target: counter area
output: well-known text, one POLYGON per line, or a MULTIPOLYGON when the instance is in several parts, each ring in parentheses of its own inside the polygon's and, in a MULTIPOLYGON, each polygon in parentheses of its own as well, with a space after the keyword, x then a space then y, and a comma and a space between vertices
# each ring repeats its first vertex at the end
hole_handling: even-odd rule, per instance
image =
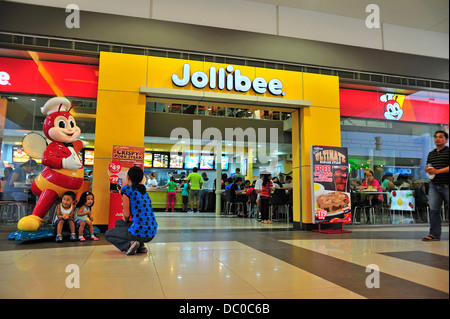
MULTIPOLYGON (((166 209, 167 199, 167 193, 168 193, 167 189, 163 188, 159 189, 160 188, 151 188, 147 187, 147 192, 152 202, 153 208, 158 210, 162 209, 164 210, 166 209)), ((180 210, 182 209, 182 200, 181 191, 183 190, 177 190, 177 197, 175 200, 175 209, 180 210)))

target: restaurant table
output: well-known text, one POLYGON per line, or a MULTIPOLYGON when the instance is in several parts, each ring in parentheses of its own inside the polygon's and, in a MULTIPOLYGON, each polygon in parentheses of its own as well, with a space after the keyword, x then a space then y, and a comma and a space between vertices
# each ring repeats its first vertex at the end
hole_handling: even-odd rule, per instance
MULTIPOLYGON (((390 194, 390 192, 383 191, 379 192, 380 191, 364 190, 357 190, 353 192, 362 194, 371 195, 386 195, 386 196, 390 194)), ((372 196, 370 196, 369 199, 370 206, 372 206, 372 196)))
MULTIPOLYGON (((371 216, 371 221, 372 219, 374 223, 375 222, 375 218, 374 207, 372 204, 372 195, 386 195, 386 199, 390 192, 383 191, 365 190, 356 190, 353 192, 363 195, 369 195, 369 206, 363 206, 365 207, 358 206, 354 208, 354 211, 356 216, 356 208, 360 207, 361 208, 369 207, 369 213, 371 216)), ((384 205, 382 205, 381 210, 382 208, 381 214, 382 212, 381 219, 382 221, 383 210, 384 212, 384 205)), ((392 223, 392 218, 390 214, 389 213, 389 217, 392 223)), ((355 219, 355 216, 354 217, 353 215, 352 221, 356 220, 355 219)))

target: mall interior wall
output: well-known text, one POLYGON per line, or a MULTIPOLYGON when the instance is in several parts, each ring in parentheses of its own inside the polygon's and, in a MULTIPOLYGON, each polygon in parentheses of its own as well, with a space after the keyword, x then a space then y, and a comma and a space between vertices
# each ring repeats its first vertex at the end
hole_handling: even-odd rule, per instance
MULTIPOLYGON (((108 43, 117 43, 170 50, 180 50, 186 52, 198 52, 200 56, 204 54, 214 54, 228 56, 313 65, 334 68, 408 76, 447 81, 449 77, 448 59, 427 56, 420 52, 413 54, 392 51, 380 50, 378 44, 371 48, 359 46, 341 40, 337 43, 330 43, 317 35, 314 40, 295 37, 290 34, 281 35, 261 32, 235 30, 224 27, 215 27, 137 17, 82 11, 82 25, 77 29, 65 28, 66 13, 64 8, 41 6, 11 2, 1 2, 0 19, 0 30, 4 31, 84 40, 98 41, 108 43)), ((334 23, 326 29, 338 39, 348 33, 343 30, 339 35, 339 24, 334 23)), ((430 34, 426 34, 417 39, 411 38, 413 43, 424 43, 424 39, 431 38, 430 34)), ((285 28, 296 28, 296 24, 287 23, 285 28)), ((344 23, 349 28, 352 22, 344 23)), ((436 50, 440 49, 436 46, 432 46, 436 50)), ((320 21, 326 23, 325 18, 320 21)))
MULTIPOLYGON (((190 24, 297 38, 398 52, 445 58, 449 57, 448 38, 448 8, 442 3, 414 2, 409 9, 404 8, 405 2, 398 1, 394 2, 376 1, 370 3, 378 6, 382 20, 379 27, 368 28, 365 21, 369 15, 367 1, 342 2, 341 8, 336 8, 330 0, 313 1, 318 5, 302 3, 300 9, 296 4, 285 6, 285 2, 271 3, 267 1, 230 0, 226 1, 210 0, 134 0, 130 3, 119 0, 79 0, 75 3, 84 12, 97 12, 109 14, 190 24), (399 25, 399 20, 405 20, 411 17, 414 11, 420 12, 423 10, 422 22, 413 24, 423 27, 419 29, 411 27, 411 23, 399 25), (402 16, 394 17, 400 11, 402 16), (433 5, 434 12, 428 9, 433 5), (447 17, 447 29, 444 25, 447 17)), ((15 2, 33 4, 63 8, 68 4, 64 1, 44 0, 9 0, 15 2)))

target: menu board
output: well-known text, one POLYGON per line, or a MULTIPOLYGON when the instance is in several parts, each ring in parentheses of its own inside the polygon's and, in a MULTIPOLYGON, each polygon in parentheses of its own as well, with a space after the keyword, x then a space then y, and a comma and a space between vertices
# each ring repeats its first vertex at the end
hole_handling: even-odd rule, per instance
POLYGON ((175 169, 183 169, 184 163, 183 157, 182 155, 174 154, 170 154, 170 168, 175 169))
POLYGON ((210 170, 214 169, 214 155, 201 155, 200 158, 200 164, 199 168, 202 170, 210 170))
MULTIPOLYGON (((221 169, 223 171, 227 171, 229 167, 229 157, 227 156, 222 156, 221 169)), ((215 169, 217 169, 217 161, 216 159, 215 165, 215 169)))
POLYGON ((153 152, 153 168, 169 168, 169 153, 163 153, 153 152))
POLYGON ((153 154, 150 152, 145 152, 144 159, 144 167, 147 168, 151 168, 152 166, 153 154))
POLYGON ((13 153, 12 162, 15 163, 24 163, 30 160, 29 156, 25 153, 22 147, 23 146, 13 146, 13 153))
POLYGON ((349 188, 349 175, 348 152, 347 148, 343 148, 323 146, 311 146, 311 159, 312 189, 312 201, 313 205, 312 209, 313 219, 314 223, 328 222, 333 223, 351 223, 351 206, 349 188))
POLYGON ((83 165, 93 165, 94 163, 94 150, 85 149, 83 155, 84 161, 83 165))
POLYGON ((185 169, 192 169, 195 167, 197 167, 198 169, 199 161, 199 156, 197 155, 192 155, 186 154, 185 157, 185 169))

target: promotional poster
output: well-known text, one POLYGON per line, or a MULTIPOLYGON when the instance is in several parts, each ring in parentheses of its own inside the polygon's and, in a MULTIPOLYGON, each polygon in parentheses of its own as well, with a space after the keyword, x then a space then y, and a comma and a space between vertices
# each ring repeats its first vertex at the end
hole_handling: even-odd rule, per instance
POLYGON ((143 147, 118 145, 113 145, 112 156, 112 160, 108 166, 108 175, 110 183, 110 196, 109 219, 108 228, 110 229, 115 227, 115 222, 123 217, 122 197, 121 197, 119 189, 126 181, 126 177, 129 167, 138 166, 144 169, 145 148, 143 147))
POLYGON ((412 190, 393 190, 389 194, 391 206, 391 210, 411 211, 415 211, 415 202, 414 191, 412 190))
POLYGON ((313 219, 314 223, 320 223, 324 222, 335 223, 351 223, 351 205, 349 187, 349 175, 348 152, 347 148, 343 148, 323 146, 313 146, 311 148, 311 171, 313 184, 312 194, 313 212, 313 219))

